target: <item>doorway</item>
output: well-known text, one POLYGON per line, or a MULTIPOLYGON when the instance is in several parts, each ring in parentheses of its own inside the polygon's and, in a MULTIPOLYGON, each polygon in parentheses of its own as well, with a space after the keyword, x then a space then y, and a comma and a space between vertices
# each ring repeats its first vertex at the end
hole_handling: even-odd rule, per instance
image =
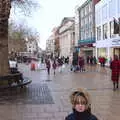
POLYGON ((113 55, 117 55, 120 59, 120 48, 114 48, 113 53, 113 55))

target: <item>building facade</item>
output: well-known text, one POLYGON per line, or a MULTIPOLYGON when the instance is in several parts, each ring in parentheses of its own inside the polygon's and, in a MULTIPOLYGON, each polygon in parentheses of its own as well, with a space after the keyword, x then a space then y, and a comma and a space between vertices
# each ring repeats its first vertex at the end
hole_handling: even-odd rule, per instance
POLYGON ((54 45, 55 43, 54 48, 55 46, 54 51, 54 55, 55 57, 59 57, 60 53, 60 49, 59 40, 59 27, 60 26, 56 27, 53 29, 54 39, 55 40, 54 45))
POLYGON ((35 54, 38 52, 38 44, 36 40, 28 40, 26 43, 27 48, 27 52, 35 54))
POLYGON ((60 54, 61 58, 63 55, 64 57, 71 56, 72 55, 74 46, 75 38, 74 23, 74 17, 65 17, 62 21, 60 26, 59 29, 59 36, 60 50, 60 54))
POLYGON ((98 2, 95 6, 95 9, 96 13, 95 11, 96 23, 96 55, 97 57, 102 56, 107 58, 107 63, 105 64, 109 65, 109 61, 111 57, 116 54, 117 55, 120 57, 120 38, 119 34, 114 34, 115 27, 114 26, 114 20, 115 18, 118 22, 118 18, 120 17, 120 0, 102 0, 98 2))
POLYGON ((54 57, 55 45, 55 38, 53 32, 52 35, 47 39, 46 44, 46 54, 52 57, 54 57))
POLYGON ((95 39, 95 7, 94 0, 87 0, 86 2, 81 5, 78 9, 79 15, 79 34, 78 47, 80 50, 80 54, 84 55, 85 57, 90 56, 96 55, 95 54, 95 45, 94 47, 95 39))
POLYGON ((75 8, 75 47, 79 46, 78 45, 79 35, 79 11, 78 10, 79 6, 78 4, 75 8))

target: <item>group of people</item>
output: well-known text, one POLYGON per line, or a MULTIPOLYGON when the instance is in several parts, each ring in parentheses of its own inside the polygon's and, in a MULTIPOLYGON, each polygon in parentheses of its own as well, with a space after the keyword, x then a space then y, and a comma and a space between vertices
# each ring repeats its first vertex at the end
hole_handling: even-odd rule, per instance
POLYGON ((105 67, 105 64, 107 60, 105 57, 100 56, 98 59, 101 66, 101 67, 105 67))
POLYGON ((79 57, 75 59, 76 58, 73 58, 71 67, 71 71, 75 71, 74 72, 78 71, 82 72, 85 71, 85 66, 84 68, 85 62, 84 57, 83 56, 79 56, 79 57))
POLYGON ((97 60, 95 56, 87 56, 86 61, 87 65, 88 64, 94 65, 92 64, 97 64, 97 60))
POLYGON ((71 69, 72 70, 75 72, 77 71, 84 72, 85 70, 85 63, 92 65, 93 65, 97 64, 97 60, 95 56, 87 56, 86 58, 86 62, 84 56, 79 56, 77 57, 73 57, 71 69))
POLYGON ((52 60, 50 58, 46 58, 45 61, 46 66, 48 75, 50 74, 50 70, 52 66, 54 72, 54 76, 56 72, 56 68, 59 67, 59 71, 62 72, 62 67, 64 66, 65 60, 64 62, 65 58, 64 60, 62 56, 61 58, 56 58, 52 60))

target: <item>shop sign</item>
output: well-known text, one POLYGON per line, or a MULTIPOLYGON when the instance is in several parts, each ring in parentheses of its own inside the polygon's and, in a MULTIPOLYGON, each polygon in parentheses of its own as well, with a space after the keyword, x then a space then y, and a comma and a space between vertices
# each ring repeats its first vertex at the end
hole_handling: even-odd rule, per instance
POLYGON ((112 40, 112 45, 118 45, 116 46, 120 45, 120 40, 112 40))
POLYGON ((93 47, 93 44, 87 44, 83 45, 85 44, 82 45, 81 43, 80 47, 85 47, 85 48, 89 47, 93 47))

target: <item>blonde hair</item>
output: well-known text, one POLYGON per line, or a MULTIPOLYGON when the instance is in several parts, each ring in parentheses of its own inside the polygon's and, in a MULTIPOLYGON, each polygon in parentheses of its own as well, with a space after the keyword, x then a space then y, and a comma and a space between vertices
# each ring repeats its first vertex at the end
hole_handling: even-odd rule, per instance
POLYGON ((70 96, 70 100, 73 107, 74 108, 76 104, 85 104, 87 110, 89 108, 91 104, 90 99, 90 97, 87 91, 81 88, 79 88, 73 92, 72 93, 70 96))

